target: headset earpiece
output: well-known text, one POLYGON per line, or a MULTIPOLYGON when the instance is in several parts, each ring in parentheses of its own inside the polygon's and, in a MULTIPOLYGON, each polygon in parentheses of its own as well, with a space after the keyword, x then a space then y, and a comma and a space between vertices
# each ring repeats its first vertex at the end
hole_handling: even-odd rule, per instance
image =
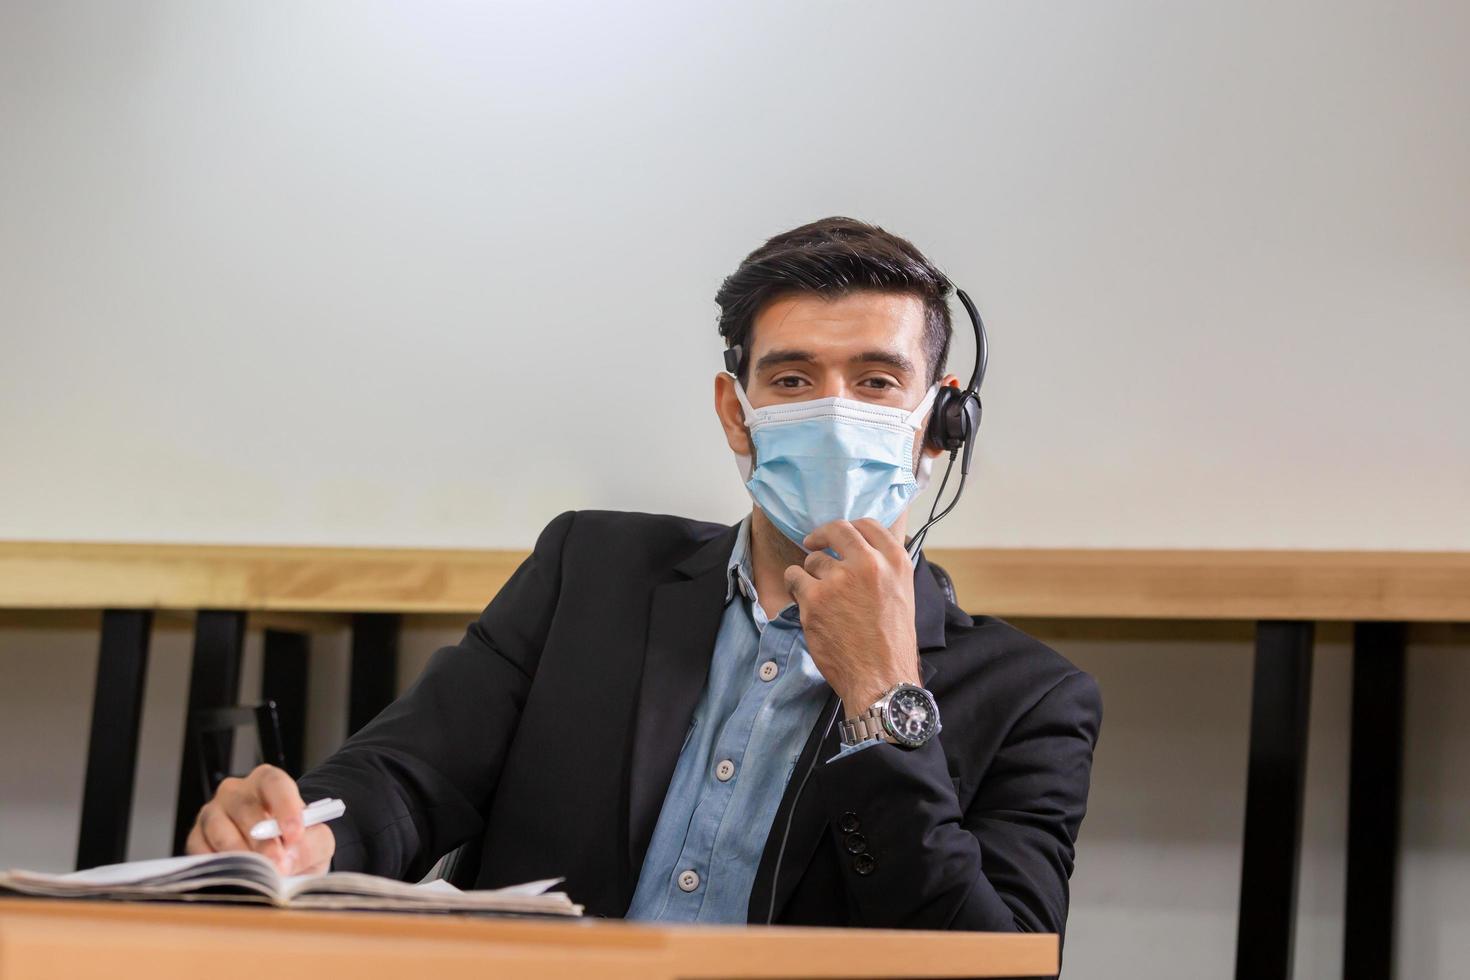
POLYGON ((957 385, 946 385, 939 388, 932 406, 925 437, 925 443, 928 448, 946 452, 949 448, 946 444, 948 428, 946 420, 951 414, 950 410, 959 391, 957 385))
POLYGON ((953 452, 971 442, 978 427, 980 416, 980 401, 977 393, 961 389, 957 385, 941 387, 935 398, 925 436, 926 445, 934 449, 945 452, 953 452))
POLYGON ((978 311, 968 295, 963 289, 957 289, 956 294, 969 315, 975 335, 976 345, 976 361, 969 383, 963 390, 956 385, 943 386, 936 395, 925 437, 926 444, 934 449, 952 453, 964 447, 965 453, 962 471, 967 472, 982 414, 979 392, 988 362, 988 338, 978 311))

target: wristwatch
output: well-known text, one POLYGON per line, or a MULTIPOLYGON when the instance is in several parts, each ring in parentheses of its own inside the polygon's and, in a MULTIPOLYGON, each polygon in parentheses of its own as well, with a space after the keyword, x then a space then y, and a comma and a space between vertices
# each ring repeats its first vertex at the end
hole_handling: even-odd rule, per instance
POLYGON ((902 683, 893 687, 868 709, 857 717, 839 722, 839 734, 842 745, 851 746, 875 737, 904 748, 917 748, 939 733, 942 728, 936 701, 928 690, 913 684, 902 683))

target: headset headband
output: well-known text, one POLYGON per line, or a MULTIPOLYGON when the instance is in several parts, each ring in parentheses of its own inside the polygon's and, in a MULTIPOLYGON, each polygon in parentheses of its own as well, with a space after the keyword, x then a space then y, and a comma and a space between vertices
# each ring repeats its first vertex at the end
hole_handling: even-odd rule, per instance
POLYGON ((988 363, 988 337, 981 317, 976 307, 965 290, 956 287, 956 294, 965 308, 972 323, 976 339, 976 361, 966 390, 967 394, 977 393, 983 381, 988 363))

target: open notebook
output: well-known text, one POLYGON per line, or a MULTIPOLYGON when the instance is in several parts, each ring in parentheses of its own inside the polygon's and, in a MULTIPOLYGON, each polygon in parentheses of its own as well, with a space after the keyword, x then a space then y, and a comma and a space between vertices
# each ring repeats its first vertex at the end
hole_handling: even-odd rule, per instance
POLYGON ((443 880, 414 884, 354 872, 331 872, 319 875, 282 876, 268 859, 252 852, 230 852, 113 864, 64 875, 16 870, 0 873, 0 892, 59 898, 153 899, 267 903, 283 907, 376 910, 489 912, 581 916, 582 906, 572 903, 566 894, 549 890, 563 879, 552 879, 492 890, 463 891, 443 880))

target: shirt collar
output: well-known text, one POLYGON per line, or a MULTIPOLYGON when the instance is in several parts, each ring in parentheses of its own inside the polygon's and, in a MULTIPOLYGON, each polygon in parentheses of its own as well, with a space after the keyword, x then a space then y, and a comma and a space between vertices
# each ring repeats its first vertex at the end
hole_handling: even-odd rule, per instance
POLYGON ((725 597, 725 604, 730 603, 738 587, 741 594, 748 599, 753 599, 756 594, 752 577, 749 546, 751 517, 748 513, 738 527, 737 536, 726 567, 727 577, 727 587, 725 597))
MULTIPOLYGON (((948 603, 921 550, 915 569, 916 635, 921 652, 946 647, 945 626, 952 616, 956 625, 971 626, 973 619, 948 603)), ((750 557, 750 531, 751 517, 748 513, 736 528, 736 537, 726 565, 726 588, 724 604, 728 605, 737 590, 755 605, 757 594, 753 581, 750 557)), ((717 561, 716 553, 708 544, 701 560, 705 569, 712 571, 717 561)), ((758 625, 763 625, 764 612, 752 609, 758 625)), ((685 568, 691 563, 686 560, 685 568)))

